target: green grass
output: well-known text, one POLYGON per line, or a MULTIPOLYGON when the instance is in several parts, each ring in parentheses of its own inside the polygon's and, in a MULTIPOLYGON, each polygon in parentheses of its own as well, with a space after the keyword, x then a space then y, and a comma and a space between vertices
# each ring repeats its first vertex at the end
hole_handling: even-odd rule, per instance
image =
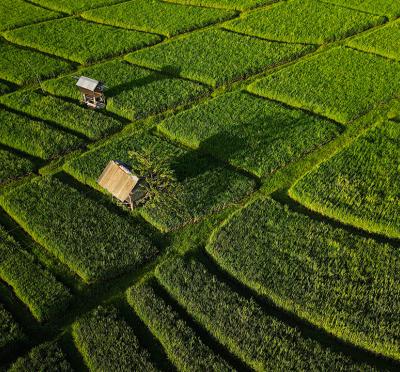
POLYGON ((47 321, 54 317, 63 313, 66 309, 72 297, 68 289, 63 285, 47 270, 41 267, 39 263, 35 262, 35 258, 23 250, 17 242, 7 234, 5 230, 0 225, 0 278, 11 286, 19 299, 26 304, 36 319, 40 321, 47 321))
POLYGON ((9 345, 16 342, 24 340, 25 336, 19 324, 15 321, 10 313, 4 309, 3 305, 0 304, 0 350, 9 345))
POLYGON ((74 372, 64 353, 57 342, 46 342, 33 348, 28 354, 17 359, 11 366, 8 371, 10 372, 33 371, 43 371, 74 372))
POLYGON ((85 10, 94 8, 114 4, 124 0, 31 0, 31 2, 36 3, 42 6, 47 8, 52 9, 63 12, 72 14, 81 12, 85 10))
POLYGON ((397 248, 388 244, 383 244, 371 239, 364 238, 292 211, 271 200, 255 202, 235 214, 214 233, 207 250, 224 269, 244 283, 272 300, 287 311, 292 312, 342 339, 351 343, 395 359, 400 359, 400 345, 398 337, 400 304, 392 299, 400 295, 400 256, 397 248))
POLYGON ((82 140, 71 134, 56 129, 41 121, 36 121, 14 113, 3 110, 0 111, 0 142, 5 145, 11 147, 42 159, 50 159, 59 155, 77 148, 82 144, 82 140))
POLYGON ((179 303, 221 343, 255 370, 260 371, 275 370, 278 365, 280 370, 342 370, 363 369, 368 367, 358 365, 342 354, 333 351, 314 340, 306 336, 299 330, 268 314, 251 298, 245 298, 215 276, 202 263, 192 260, 185 262, 181 257, 166 261, 156 268, 156 275, 162 284, 179 303))
POLYGON ((400 5, 397 1, 389 0, 378 0, 380 1, 372 0, 324 0, 326 1, 335 4, 363 11, 374 14, 386 15, 392 18, 400 16, 400 5))
POLYGON ((384 22, 386 18, 371 15, 345 8, 313 0, 296 0, 292 1, 279 3, 275 6, 245 15, 224 25, 224 27, 234 31, 271 40, 276 40, 290 43, 294 42, 316 44, 322 44, 335 41, 363 31, 384 22))
POLYGON ((400 100, 393 100, 390 105, 390 109, 388 114, 388 118, 397 122, 400 122, 400 100))
POLYGON ((19 91, 15 93, 0 97, 0 103, 18 111, 23 112, 37 118, 47 120, 55 123, 62 127, 67 128, 84 135, 91 139, 98 139, 123 127, 123 123, 115 119, 105 115, 99 111, 90 110, 81 106, 67 102, 59 98, 42 94, 37 91, 30 91, 19 91))
POLYGON ((37 83, 46 78, 51 78, 56 76, 60 73, 71 70, 71 65, 68 63, 45 55, 34 51, 27 50, 5 42, 0 42, 0 78, 21 85, 31 83, 37 83))
MULTIPOLYGON (((199 84, 185 80, 174 78, 167 75, 132 65, 124 61, 115 60, 79 70, 79 74, 91 77, 95 79, 104 81, 107 86, 106 94, 107 100, 107 105, 106 110, 117 114, 131 120, 136 120, 160 113, 165 110, 174 108, 177 106, 185 104, 209 93, 209 89, 199 84)), ((73 77, 76 73, 73 75, 69 75, 56 79, 46 81, 42 84, 42 88, 53 94, 74 99, 80 99, 79 91, 75 86, 75 81, 73 77)))
MULTIPOLYGON (((164 232, 173 230, 186 224, 195 222, 209 215, 236 204, 254 190, 254 185, 253 181, 222 166, 208 157, 192 152, 183 150, 153 136, 137 133, 105 144, 88 152, 66 164, 65 170, 80 181, 99 190, 97 179, 111 158, 130 164, 128 152, 134 150, 138 151, 151 147, 155 149, 154 156, 167 160, 175 174, 178 181, 173 193, 164 194, 154 203, 148 204, 138 210, 145 219, 164 232)), ((134 168, 136 164, 131 164, 134 168)))
POLYGON ((34 23, 59 17, 61 14, 38 7, 21 0, 2 0, 0 3, 0 31, 3 31, 22 26, 32 23, 34 23))
POLYGON ((111 97, 108 99, 107 110, 133 121, 144 118, 151 115, 155 115, 167 110, 186 104, 209 94, 209 89, 196 83, 181 79, 171 77, 146 70, 138 71, 143 77, 133 81, 129 87, 127 86, 113 96, 111 91, 111 97))
POLYGON ((400 239, 400 199, 399 162, 400 146, 399 142, 400 130, 399 123, 391 122, 386 122, 375 127, 360 137, 348 147, 299 180, 290 190, 290 195, 308 208, 325 215, 368 231, 400 239))
POLYGON ((270 75, 263 79, 250 85, 248 91, 272 99, 281 101, 289 105, 307 109, 335 120, 344 123, 354 120, 369 111, 382 101, 386 101, 400 93, 400 64, 383 58, 346 48, 338 47, 304 61, 299 62, 270 75))
POLYGON ((115 308, 111 307, 99 307, 90 313, 84 316, 73 324, 72 329, 73 337, 76 345, 90 370, 101 371, 157 371, 153 365, 148 352, 139 343, 139 341, 133 329, 129 327, 126 321, 122 319, 115 308))
POLYGON ((232 371, 233 369, 230 365, 208 347, 200 338, 192 327, 181 317, 177 311, 162 298, 158 295, 153 282, 146 282, 130 288, 127 293, 127 299, 135 311, 161 343, 166 351, 169 358, 180 371, 197 371, 201 372, 206 371, 232 371))
POLYGON ((83 64, 86 64, 113 56, 117 56, 155 43, 161 39, 158 36, 130 30, 125 30, 104 25, 97 24, 70 17, 23 27, 12 31, 5 32, 4 37, 14 43, 29 47, 83 64))
POLYGON ((158 70, 173 68, 180 76, 199 81, 209 85, 216 86, 237 80, 262 71, 268 68, 293 59, 313 50, 312 46, 292 45, 271 42, 237 34, 219 29, 211 29, 194 33, 184 37, 130 54, 124 57, 130 62, 158 70))
POLYGON ((0 171, 0 184, 1 184, 10 180, 16 179, 23 176, 28 174, 34 171, 36 167, 33 161, 27 158, 23 157, 3 148, 0 148, 0 162, 1 166, 0 171))
POLYGON ((134 219, 113 213, 106 206, 89 198, 70 186, 53 177, 40 177, 12 190, 1 197, 0 204, 32 237, 82 278, 86 282, 91 282, 116 276, 127 271, 136 269, 155 257, 158 251, 144 234, 142 229, 134 219))
POLYGON ((215 23, 224 21, 234 16, 236 12, 219 9, 215 9, 182 5, 169 3, 157 0, 134 0, 111 6, 89 11, 82 14, 83 18, 97 22, 125 28, 132 29, 161 34, 170 37, 181 33, 186 32, 215 23))
POLYGON ((298 110, 287 109, 278 104, 251 95, 245 92, 239 91, 232 93, 228 93, 163 121, 158 127, 160 131, 170 139, 180 142, 189 147, 203 150, 259 177, 268 175, 333 139, 341 132, 341 127, 335 123, 317 119, 298 110))
POLYGON ((254 7, 266 4, 273 2, 273 0, 165 0, 169 2, 178 3, 186 5, 191 5, 208 7, 213 8, 219 8, 237 10, 241 11, 250 9, 254 7))
POLYGON ((400 61, 400 21, 392 23, 375 31, 370 32, 364 35, 361 35, 349 41, 348 45, 359 50, 380 55, 400 61))

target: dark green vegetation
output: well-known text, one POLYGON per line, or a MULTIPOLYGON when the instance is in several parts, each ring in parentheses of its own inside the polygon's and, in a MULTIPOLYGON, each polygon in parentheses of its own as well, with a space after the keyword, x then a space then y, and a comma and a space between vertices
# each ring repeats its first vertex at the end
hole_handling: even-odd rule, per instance
MULTIPOLYGON (((111 159, 116 159, 130 165, 129 151, 142 151, 142 149, 150 147, 154 148, 153 156, 167 160, 175 174, 178 183, 173 192, 165 193, 156 201, 143 207, 139 211, 144 218, 163 231, 172 230, 186 224, 195 222, 206 216, 238 203, 253 190, 254 182, 246 177, 230 170, 217 163, 208 157, 192 152, 185 151, 153 136, 138 133, 108 143, 89 152, 68 163, 65 167, 66 171, 82 182, 98 189, 97 180, 102 171, 111 159)), ((131 164, 134 169, 135 164, 131 164)))
POLYGON ((286 62, 314 49, 301 45, 291 45, 271 42, 240 35, 219 29, 210 29, 205 31, 197 32, 181 38, 130 54, 125 58, 131 62, 158 70, 173 68, 180 76, 199 81, 214 86, 224 84, 256 73, 275 65, 286 62))
POLYGON ((60 14, 55 12, 44 9, 30 4, 24 1, 20 0, 2 0, 0 3, 0 31, 2 31, 10 29, 28 24, 51 19, 60 16, 60 14))
POLYGON ((346 48, 339 47, 318 55, 308 60, 300 62, 271 75, 251 85, 248 89, 253 93, 284 102, 292 106, 305 108, 343 123, 353 120, 370 110, 379 103, 387 100, 400 93, 400 64, 375 55, 371 55, 346 48))
POLYGON ((400 128, 399 123, 391 122, 384 122, 358 138, 355 142, 310 173, 306 175, 291 188, 290 195, 304 205, 309 208, 330 217, 366 230, 396 238, 400 238, 400 180, 399 175, 400 139, 400 128))
POLYGON ((103 204, 90 199, 79 191, 55 178, 47 177, 40 177, 1 196, 0 203, 3 207, 30 235, 75 272, 86 282, 90 282, 115 276, 123 272, 137 268, 153 258, 159 252, 143 234, 139 225, 132 220, 116 214, 112 212, 103 204))
POLYGON ((363 51, 377 54, 400 61, 400 22, 398 21, 377 30, 355 38, 349 41, 348 44, 350 46, 363 51))
POLYGON ((400 122, 400 100, 396 100, 391 103, 391 108, 388 114, 388 118, 397 122, 400 122))
POLYGON ((84 18, 100 23, 103 23, 125 28, 132 29, 161 34, 169 37, 214 23, 229 19, 236 14, 235 12, 217 9, 187 6, 176 4, 167 3, 159 0, 134 0, 111 6, 89 11, 82 14, 84 18))
POLYGON ((32 172, 35 168, 35 164, 31 160, 16 154, 6 149, 0 147, 0 162, 1 166, 0 171, 0 184, 8 181, 14 179, 18 178, 32 172))
MULTIPOLYGON (((156 276, 176 300, 221 343, 257 371, 268 370, 273 370, 278 366, 284 370, 297 369, 295 370, 356 369, 356 365, 346 356, 336 353, 304 335, 296 328, 290 326, 266 312, 251 298, 246 298, 233 290, 225 283, 221 281, 202 264, 193 260, 186 262, 180 257, 166 262, 156 268, 156 276)), ((357 368, 367 368, 366 366, 357 368)))
POLYGON ((5 32, 4 35, 7 39, 14 43, 30 47, 74 61, 84 64, 129 52, 154 43, 160 40, 158 36, 130 30, 125 30, 80 20, 76 18, 65 18, 27 26, 11 31, 5 32))
POLYGON ((73 328, 72 332, 77 347, 83 356, 88 366, 91 370, 102 371, 154 371, 156 370, 151 361, 149 353, 140 344, 133 330, 129 326, 126 321, 121 318, 115 308, 111 307, 99 307, 92 312, 86 315, 73 324, 73 328))
POLYGON ((49 159, 66 152, 76 149, 82 144, 82 140, 71 134, 58 130, 43 122, 30 119, 12 112, 8 112, 3 109, 0 112, 0 142, 4 145, 11 147, 37 157, 44 159, 49 159))
POLYGON ((163 298, 159 296, 152 282, 145 282, 129 289, 127 293, 127 299, 136 312, 149 328, 154 335, 158 338, 167 352, 169 357, 180 371, 232 371, 232 367, 219 356, 212 351, 199 337, 193 329, 163 298))
MULTIPOLYGON (((205 87, 199 84, 185 80, 174 78, 167 75, 132 65, 124 61, 115 60, 80 70, 81 74, 100 80, 105 81, 108 88, 106 92, 107 100, 107 110, 131 120, 135 120, 159 113, 165 110, 188 103, 195 99, 208 94, 209 90, 205 87)), ((61 78, 47 81, 42 84, 43 89, 47 90, 53 94, 74 99, 80 99, 79 93, 73 83, 72 74, 61 78)))
POLYGON ((103 6, 118 3, 124 0, 31 0, 32 3, 36 3, 44 7, 68 13, 76 13, 80 12, 84 10, 103 6))
POLYGON ((270 174, 305 154, 329 141, 339 134, 342 129, 337 124, 315 118, 300 111, 287 109, 277 104, 241 91, 228 93, 168 119, 159 125, 160 131, 172 140, 176 140, 191 148, 204 150, 213 155, 260 177, 270 174))
POLYGON ((66 309, 71 297, 68 289, 58 282, 50 272, 40 266, 31 255, 24 251, 18 243, 13 238, 12 239, 0 225, 0 278, 11 286, 16 294, 29 308, 32 313, 38 320, 43 321, 48 320, 54 316, 62 314, 66 309))
POLYGON ((400 303, 394 299, 400 294, 400 256, 397 248, 388 244, 381 244, 374 240, 363 238, 291 211, 272 200, 255 202, 237 213, 215 233, 207 249, 220 265, 241 281, 262 294, 267 296, 280 306, 297 314, 329 332, 353 343, 397 359, 400 357, 400 344, 398 338, 400 303))
POLYGON ((8 95, 0 97, 0 103, 14 109, 25 113, 35 117, 50 121, 64 127, 85 135, 91 139, 97 139, 102 137, 108 133, 117 131, 122 128, 122 123, 118 120, 112 118, 105 115, 101 112, 89 110, 75 104, 70 103, 58 98, 52 96, 41 94, 40 92, 30 90, 28 91, 21 91, 8 95))
POLYGON ((255 12, 250 13, 225 25, 223 27, 242 33, 272 40, 291 42, 322 44, 340 39, 362 31, 384 22, 385 18, 371 15, 342 7, 313 0, 293 0, 295 1, 282 2, 274 6, 255 12))
POLYGON ((370 13, 375 14, 385 15, 393 18, 394 17, 400 16, 400 4, 398 1, 388 0, 378 0, 380 1, 372 0, 324 0, 334 4, 340 5, 351 8, 356 9, 370 13))
POLYGON ((0 343, 0 372, 10 371, 237 371, 400 371, 400 238, 399 161, 400 115, 399 0, 14 0, 0 0, 0 343), (139 190, 147 195, 128 208, 98 185, 97 180, 110 160, 120 160, 143 178, 139 190), (94 111, 81 104, 76 79, 83 75, 105 83, 106 108, 94 111))
POLYGON ((19 358, 10 368, 8 372, 35 371, 47 371, 68 372, 72 372, 73 370, 60 346, 55 342, 47 342, 33 348, 27 355, 19 358))
POLYGON ((42 79, 54 77, 58 74, 72 69, 69 63, 47 56, 43 54, 18 47, 2 41, 0 41, 0 78, 17 84, 36 83, 40 82, 42 79))
POLYGON ((20 326, 17 324, 9 312, 4 309, 3 305, 0 304, 0 350, 6 346, 13 343, 24 339, 25 337, 20 326))
POLYGON ((199 6, 230 9, 239 10, 243 11, 244 10, 250 9, 254 7, 273 2, 273 0, 165 0, 169 2, 184 4, 187 5, 195 5, 199 6))

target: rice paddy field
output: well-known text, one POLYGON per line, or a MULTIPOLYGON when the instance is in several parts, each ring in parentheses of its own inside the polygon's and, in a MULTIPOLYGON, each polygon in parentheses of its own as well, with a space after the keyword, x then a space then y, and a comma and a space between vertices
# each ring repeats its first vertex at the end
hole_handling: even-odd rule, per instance
POLYGON ((1 0, 0 11, 0 371, 40 371, 400 371, 400 1, 387 0, 1 0), (149 183, 151 177, 164 182, 154 197, 127 207, 98 183, 100 175, 111 160, 118 161, 149 183), (81 75, 104 82, 106 106, 97 110, 85 106, 76 84, 81 75), (152 166, 168 172, 169 182, 161 174, 139 173, 152 166))

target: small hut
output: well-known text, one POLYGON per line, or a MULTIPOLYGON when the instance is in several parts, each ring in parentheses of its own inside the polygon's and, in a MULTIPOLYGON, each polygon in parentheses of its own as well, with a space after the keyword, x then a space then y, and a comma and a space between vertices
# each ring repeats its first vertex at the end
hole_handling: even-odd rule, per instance
POLYGON ((111 193, 113 197, 117 198, 119 201, 133 209, 134 203, 143 196, 140 189, 141 179, 132 173, 128 167, 122 163, 117 161, 110 161, 100 176, 97 182, 102 187, 111 193))
POLYGON ((87 77, 81 76, 78 80, 76 84, 80 91, 82 96, 82 103, 86 104, 88 107, 96 109, 101 109, 105 107, 106 103, 104 92, 105 86, 103 82, 92 79, 87 77))

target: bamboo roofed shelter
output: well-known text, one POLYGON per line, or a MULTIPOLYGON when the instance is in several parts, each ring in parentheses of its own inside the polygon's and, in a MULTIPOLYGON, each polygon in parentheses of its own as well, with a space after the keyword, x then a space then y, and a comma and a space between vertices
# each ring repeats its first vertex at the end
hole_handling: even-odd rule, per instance
POLYGON ((132 210, 136 200, 140 199, 141 195, 139 188, 141 179, 132 173, 123 163, 116 161, 110 161, 100 176, 97 182, 102 187, 108 191, 116 198, 124 204, 129 206, 132 210))
POLYGON ((82 103, 86 104, 88 107, 96 109, 101 109, 105 107, 106 103, 104 92, 105 88, 106 88, 103 82, 92 79, 87 77, 81 76, 78 80, 76 84, 80 91, 82 96, 82 103))

